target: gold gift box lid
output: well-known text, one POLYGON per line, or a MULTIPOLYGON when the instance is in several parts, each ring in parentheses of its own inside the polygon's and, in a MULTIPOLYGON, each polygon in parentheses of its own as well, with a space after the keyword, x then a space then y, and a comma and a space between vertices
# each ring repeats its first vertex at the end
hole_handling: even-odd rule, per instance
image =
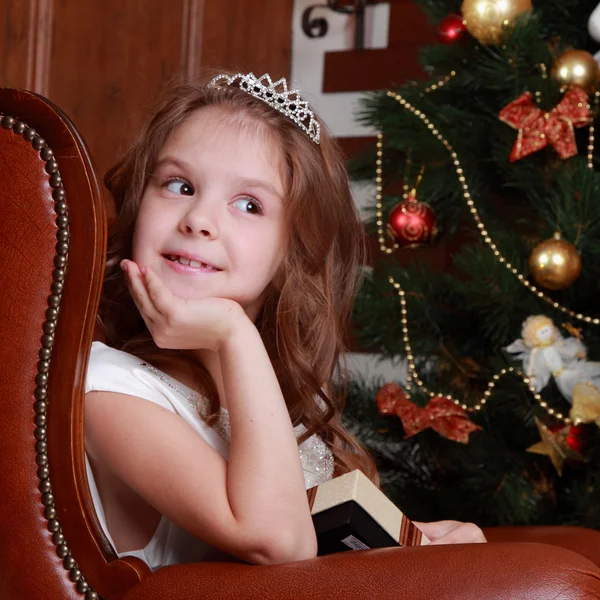
POLYGON ((316 486, 307 490, 307 494, 312 516, 347 502, 354 501, 374 519, 388 534, 402 546, 411 546, 426 545, 431 542, 396 505, 365 476, 363 472, 357 469, 316 486))

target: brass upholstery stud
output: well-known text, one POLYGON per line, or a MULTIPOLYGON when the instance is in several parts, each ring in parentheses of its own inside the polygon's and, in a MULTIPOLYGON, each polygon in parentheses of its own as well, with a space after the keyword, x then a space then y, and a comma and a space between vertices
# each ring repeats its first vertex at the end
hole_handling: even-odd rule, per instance
POLYGON ((23 137, 26 141, 30 141, 33 139, 36 134, 35 129, 28 127, 26 127, 23 132, 23 137))

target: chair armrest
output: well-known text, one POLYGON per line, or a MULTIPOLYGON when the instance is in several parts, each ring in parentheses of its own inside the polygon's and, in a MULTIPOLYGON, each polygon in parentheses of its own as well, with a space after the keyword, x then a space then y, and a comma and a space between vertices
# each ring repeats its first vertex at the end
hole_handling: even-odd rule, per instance
POLYGON ((582 527, 568 526, 505 526, 484 528, 484 533, 488 542, 530 542, 554 545, 573 550, 600 567, 600 531, 582 527))
POLYGON ((579 600, 600 597, 600 569, 583 557, 569 550, 550 545, 523 543, 474 544, 405 548, 393 548, 339 553, 304 561, 274 566, 256 566, 233 563, 200 563, 165 567, 151 574, 124 596, 122 600, 180 600, 192 598, 207 598, 223 600, 292 598, 296 599, 357 598, 428 600, 505 600, 512 597, 521 600, 579 600))

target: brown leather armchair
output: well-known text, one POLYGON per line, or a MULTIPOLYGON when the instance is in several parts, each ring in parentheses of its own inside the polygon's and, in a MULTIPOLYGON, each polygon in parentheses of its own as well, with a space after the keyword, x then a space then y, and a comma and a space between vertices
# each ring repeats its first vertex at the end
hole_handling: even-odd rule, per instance
POLYGON ((574 528, 502 528, 486 531, 493 543, 349 552, 279 566, 256 566, 232 563, 208 563, 171 566, 151 573, 143 562, 133 558, 116 559, 100 529, 92 504, 84 467, 83 424, 84 381, 103 275, 106 240, 106 218, 100 186, 84 142, 66 116, 47 100, 29 92, 0 88, 0 402, 0 597, 4 600, 46 600, 83 599, 138 600, 198 598, 395 598, 416 599, 581 599, 600 598, 600 532, 574 528))

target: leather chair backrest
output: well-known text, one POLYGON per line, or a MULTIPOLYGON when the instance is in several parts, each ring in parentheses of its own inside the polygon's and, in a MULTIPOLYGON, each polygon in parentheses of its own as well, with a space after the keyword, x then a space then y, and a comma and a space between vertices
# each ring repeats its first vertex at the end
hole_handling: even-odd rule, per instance
POLYGON ((148 568, 136 559, 116 560, 100 529, 92 504, 86 477, 83 438, 84 380, 102 283, 106 245, 106 215, 100 186, 84 142, 66 116, 47 100, 29 92, 0 87, 0 407, 0 596, 3 600, 92 598, 114 596, 136 584, 148 568))

